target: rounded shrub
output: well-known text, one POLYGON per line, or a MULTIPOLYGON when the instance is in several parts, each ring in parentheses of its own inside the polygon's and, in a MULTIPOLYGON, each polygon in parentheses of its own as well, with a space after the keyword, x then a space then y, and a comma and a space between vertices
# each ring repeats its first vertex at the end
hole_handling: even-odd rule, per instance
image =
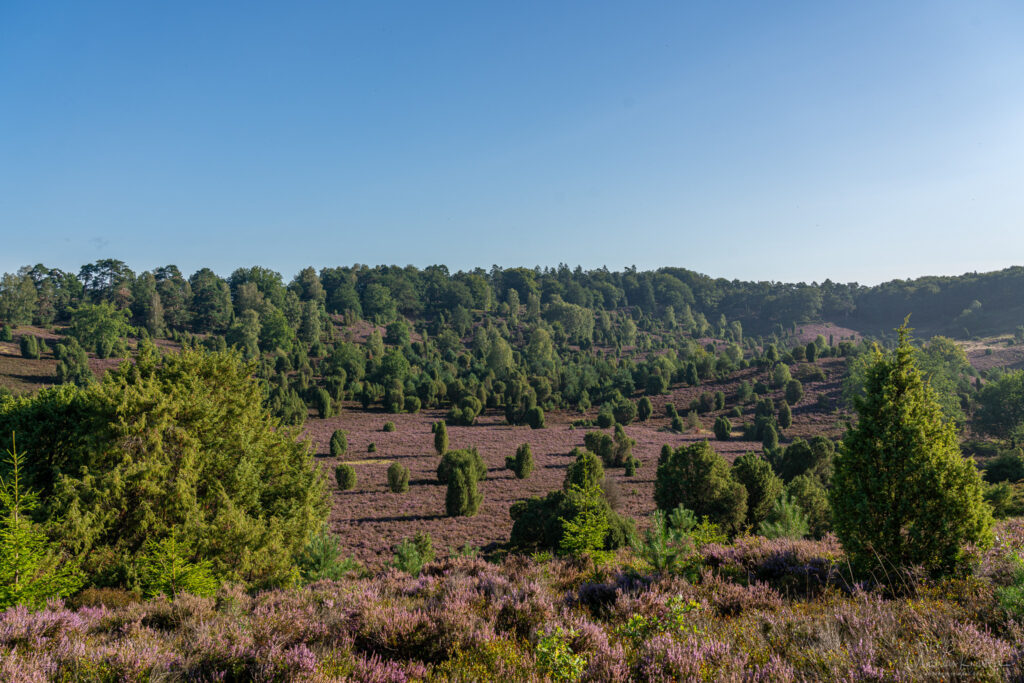
POLYGON ((386 421, 382 428, 384 432, 396 432, 396 427, 394 423, 390 421, 386 421))
POLYGON ((419 397, 413 396, 406 396, 404 406, 405 412, 414 414, 419 412, 421 408, 421 401, 419 397))
POLYGON ((367 448, 367 452, 372 453, 376 452, 377 450, 376 443, 372 442, 368 444, 367 448))
POLYGON ((732 427, 730 420, 727 417, 721 416, 715 419, 713 428, 716 438, 721 441, 725 441, 729 439, 731 435, 732 427))
POLYGON ((435 450, 438 455, 443 455, 448 451, 449 438, 445 422, 441 421, 433 423, 434 443, 435 450))
POLYGON ((387 483, 390 491, 396 493, 403 493, 408 491, 410 475, 408 468, 398 463, 392 463, 387 470, 387 483))
POLYGON ((541 429, 545 427, 545 418, 543 409, 539 406, 535 406, 527 411, 527 422, 531 429, 541 429))
POLYGON ((332 434, 329 447, 331 456, 336 457, 342 457, 346 455, 348 447, 347 432, 339 429, 334 431, 332 434))
POLYGON ((513 471, 517 479, 525 479, 531 474, 534 464, 531 450, 529 444, 525 443, 519 446, 514 456, 510 456, 506 457, 506 467, 513 471))
POLYGON ((349 490, 355 487, 357 479, 355 469, 351 465, 341 464, 335 468, 335 478, 340 490, 349 490))

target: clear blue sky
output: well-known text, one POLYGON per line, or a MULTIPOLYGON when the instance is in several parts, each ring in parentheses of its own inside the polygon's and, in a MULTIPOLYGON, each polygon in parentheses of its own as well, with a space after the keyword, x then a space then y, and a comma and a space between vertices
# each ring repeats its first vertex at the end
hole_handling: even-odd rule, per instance
POLYGON ((37 262, 72 269, 101 257, 121 258, 138 271, 176 262, 187 274, 204 265, 225 275, 239 265, 262 264, 291 276, 305 265, 445 263, 454 269, 493 265, 681 266, 732 279, 880 281, 897 277, 990 270, 1024 261, 1024 3, 1012 2, 365 2, 140 2, 4 0, 0 5, 0 272, 37 262))

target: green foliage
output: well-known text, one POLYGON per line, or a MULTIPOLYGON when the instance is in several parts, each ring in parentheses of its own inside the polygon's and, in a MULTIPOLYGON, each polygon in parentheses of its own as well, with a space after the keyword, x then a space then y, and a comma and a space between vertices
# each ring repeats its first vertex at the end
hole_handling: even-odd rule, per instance
POLYGON ((415 414, 419 412, 421 408, 421 401, 419 397, 415 396, 406 396, 404 403, 404 411, 408 413, 415 414))
POLYGON ((96 304, 83 303, 78 309, 71 310, 71 323, 67 334, 78 341, 83 348, 97 353, 100 358, 108 358, 117 347, 120 339, 129 333, 128 310, 117 310, 109 301, 96 304))
POLYGON ((32 359, 36 360, 40 358, 42 350, 38 339, 32 335, 25 334, 20 337, 19 344, 19 349, 22 357, 28 359, 32 359))
POLYGON ((333 415, 332 408, 332 400, 327 390, 321 387, 317 387, 313 393, 313 406, 322 420, 333 415))
POLYGON ((572 484, 566 493, 567 505, 575 511, 574 515, 568 518, 558 518, 562 525, 562 536, 559 547, 563 553, 576 556, 582 556, 602 549, 609 526, 608 516, 605 511, 606 505, 601 488, 597 486, 582 487, 572 484))
POLYGON ((476 480, 485 480, 487 475, 487 467, 475 446, 470 448, 448 451, 443 455, 436 470, 438 481, 442 483, 448 483, 454 470, 462 468, 470 470, 476 480))
POLYGON ((734 479, 729 465, 706 441, 677 447, 665 461, 659 465, 656 476, 654 497, 658 508, 668 512, 682 505, 701 516, 706 516, 727 531, 738 530, 747 516, 747 492, 745 487, 734 479))
POLYGON ((808 474, 816 478, 822 483, 826 483, 831 479, 835 449, 835 445, 830 439, 820 436, 815 436, 808 442, 798 438, 782 451, 780 456, 773 464, 776 470, 783 480, 787 482, 802 474, 808 474))
POLYGON ((799 379, 791 379, 786 382, 784 395, 786 403, 790 405, 794 405, 800 401, 804 394, 803 386, 799 379))
POLYGON ((0 342, 13 342, 13 337, 12 328, 8 324, 3 324, 0 328, 0 342))
POLYGON ((526 479, 532 472, 534 465, 531 449, 528 443, 523 443, 518 447, 514 456, 508 456, 506 459, 506 467, 513 471, 517 479, 526 479))
POLYGON ((423 566, 435 560, 435 553, 429 533, 417 532, 412 539, 404 538, 395 548, 392 566, 415 577, 419 576, 423 566))
POLYGON ((981 478, 972 460, 962 457, 954 425, 945 421, 933 389, 924 382, 917 367, 907 328, 900 327, 897 351, 884 355, 876 349, 865 373, 865 395, 853 401, 860 418, 844 437, 843 446, 836 459, 830 494, 834 527, 851 561, 863 569, 880 561, 898 567, 921 566, 935 573, 951 572, 967 560, 963 547, 969 543, 983 549, 992 544, 992 518, 988 505, 984 503, 981 478))
POLYGON ((4 515, 0 520, 0 611, 15 605, 23 605, 31 609, 41 609, 51 598, 61 598, 73 593, 81 586, 83 579, 75 561, 66 561, 49 545, 46 533, 33 522, 30 515, 39 505, 39 496, 34 490, 23 488, 22 477, 23 454, 19 453, 12 432, 12 444, 5 461, 8 477, 0 477, 0 511, 4 515))
POLYGON ((986 383, 977 395, 978 409, 974 417, 973 424, 979 431, 1003 439, 1013 440, 1015 445, 1024 445, 1024 432, 1021 428, 1024 423, 1024 371, 1019 370, 1004 374, 986 383))
POLYGON ((196 549, 178 540, 177 534, 173 532, 160 540, 148 540, 139 559, 139 579, 145 595, 149 597, 162 594, 174 599, 183 593, 206 597, 215 594, 219 584, 213 573, 212 563, 208 560, 199 560, 196 549))
POLYGON ((597 417, 597 423, 600 428, 606 428, 610 427, 616 422, 610 405, 606 404, 601 407, 597 417))
POLYGON ((374 442, 370 442, 367 447, 367 452, 369 453, 373 453, 377 452, 377 447, 375 443, 374 442))
POLYGON ((357 480, 356 472, 353 466, 346 464, 339 464, 335 469, 335 479, 340 490, 351 490, 356 486, 357 480))
POLYGON ((453 470, 448 480, 445 502, 446 514, 451 517, 462 516, 474 516, 478 511, 482 498, 477 486, 477 477, 471 466, 462 466, 453 470))
POLYGON ((635 457, 631 457, 626 463, 624 470, 624 476, 631 477, 635 476, 636 470, 640 462, 635 457))
POLYGON ((702 430, 703 426, 696 410, 692 410, 687 414, 684 426, 685 431, 689 431, 694 432, 702 430))
POLYGON ((1000 607, 1013 619, 1018 620, 1024 619, 1024 558, 1018 553, 1012 553, 1011 558, 1014 568, 1012 579, 1009 585, 997 588, 995 594, 1000 607))
POLYGON ((382 431, 387 432, 396 432, 396 427, 394 423, 395 422, 387 421, 383 424, 382 431))
POLYGON ((765 452, 770 452, 778 448, 779 443, 778 434, 774 425, 770 423, 766 423, 763 428, 762 445, 765 452))
POLYGON ((347 431, 339 429, 333 432, 330 441, 329 447, 331 456, 336 457, 343 457, 346 455, 348 448, 347 431))
POLYGON ((449 440, 446 425, 444 422, 440 421, 433 424, 434 442, 434 448, 438 455, 444 455, 448 449, 449 440))
POLYGON ((647 422, 651 416, 653 411, 653 407, 650 400, 646 395, 639 400, 637 407, 637 417, 642 422, 647 422))
POLYGON ((621 425, 628 425, 636 419, 637 415, 637 407, 634 402, 623 397, 612 406, 612 412, 615 422, 621 425))
POLYGON ((585 434, 584 439, 585 449, 598 456, 606 467, 610 467, 614 466, 615 449, 615 442, 613 438, 605 433, 597 431, 593 431, 585 434))
POLYGON ((528 410, 526 416, 527 423, 531 429, 541 429, 545 427, 545 419, 544 412, 539 406, 535 406, 528 410))
POLYGON ((604 480, 604 470, 600 460, 591 452, 576 448, 572 454, 576 459, 568 466, 562 490, 567 491, 574 486, 585 489, 593 487, 600 487, 604 480))
POLYGON ((540 637, 535 647, 537 665, 546 678, 554 683, 578 681, 585 671, 587 660, 583 655, 574 653, 568 641, 576 636, 576 631, 564 631, 560 626, 540 637))
POLYGON ((82 387, 86 386, 94 382, 96 378, 89 366, 86 351, 71 337, 66 344, 58 344, 56 348, 56 356, 58 360, 56 371, 58 384, 70 383, 82 387))
POLYGON ((0 434, 15 431, 31 453, 47 454, 26 464, 24 476, 44 497, 39 520, 54 523, 55 540, 83 558, 83 568, 97 585, 133 584, 136 560, 149 541, 159 543, 174 532, 180 545, 195 550, 195 562, 210 561, 214 577, 221 581, 243 581, 259 587, 287 583, 293 574, 293 561, 313 531, 320 528, 328 512, 325 483, 314 463, 307 443, 296 441, 297 433, 268 418, 259 381, 252 377, 252 367, 241 363, 236 352, 208 353, 188 348, 179 354, 140 353, 135 362, 107 372, 103 381, 84 388, 67 385, 44 389, 34 396, 0 403, 0 434))
POLYGON ((625 467, 627 463, 633 459, 632 448, 636 443, 635 439, 628 436, 622 426, 617 424, 615 427, 613 439, 613 450, 612 465, 618 467, 625 467))
POLYGON ((667 603, 667 611, 662 615, 656 613, 652 615, 634 614, 622 625, 615 629, 615 634, 627 640, 636 648, 642 647, 648 641, 655 636, 664 634, 679 637, 698 633, 698 628, 690 622, 689 614, 700 607, 700 603, 693 600, 685 600, 681 595, 670 597, 667 603))
POLYGON ((757 528, 760 523, 768 517, 783 489, 782 480, 778 478, 767 461, 753 453, 748 453, 734 460, 732 468, 732 473, 735 479, 745 487, 747 492, 747 508, 746 523, 753 528, 757 528))
POLYGON ((828 492, 817 477, 806 474, 800 474, 792 479, 786 486, 785 491, 786 495, 800 507, 806 517, 810 534, 818 538, 831 530, 831 510, 828 498, 828 492))
POLYGON ((408 468, 398 463, 392 463, 387 470, 387 482, 389 490, 394 493, 405 493, 409 490, 410 473, 408 468))
POLYGON ((716 438, 721 441, 727 441, 731 437, 732 425, 730 421, 727 417, 721 416, 716 419, 713 427, 716 438))
POLYGON ((1008 482, 1016 482, 1024 479, 1024 452, 1018 448, 1001 453, 984 466, 984 474, 986 481, 991 483, 1008 482))
POLYGON ((779 538, 800 539, 809 534, 809 524, 803 511, 799 505, 791 500, 787 495, 783 494, 776 499, 768 515, 760 524, 758 528, 760 534, 768 538, 779 538))
POLYGON ((781 429, 788 429, 792 424, 792 414, 789 402, 787 400, 783 400, 780 405, 778 411, 778 424, 781 429))

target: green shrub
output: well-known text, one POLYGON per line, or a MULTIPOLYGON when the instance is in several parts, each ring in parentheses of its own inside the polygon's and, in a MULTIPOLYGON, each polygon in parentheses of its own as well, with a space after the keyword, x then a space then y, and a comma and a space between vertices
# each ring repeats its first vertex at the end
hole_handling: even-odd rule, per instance
POLYGON ((639 401, 637 405, 637 417, 642 422, 647 422, 651 416, 653 411, 652 403, 648 397, 644 396, 639 401))
POLYGON ((159 544, 173 533, 181 547, 196 549, 190 562, 208 562, 217 581, 245 581, 257 588, 287 583, 293 575, 294 561, 313 532, 321 528, 329 510, 326 487, 306 445, 298 440, 296 430, 281 427, 265 410, 263 387, 236 352, 208 352, 191 349, 163 356, 142 348, 135 362, 108 371, 103 381, 83 388, 67 385, 39 390, 38 394, 0 403, 0 434, 16 431, 20 442, 32 453, 47 454, 28 463, 25 474, 30 483, 46 497, 46 519, 62 521, 52 525, 54 542, 83 555, 83 569, 95 583, 122 584, 135 570, 139 551, 149 540, 159 544), (139 491, 146 491, 145 504, 139 504, 139 491))
POLYGON ((317 387, 313 392, 313 406, 321 419, 329 418, 332 414, 332 400, 327 390, 321 387, 317 387))
POLYGON ((624 473, 625 476, 630 477, 636 476, 635 475, 638 463, 638 461, 635 457, 631 457, 626 463, 624 473))
POLYGON ((331 456, 336 457, 343 457, 346 455, 348 448, 347 431, 338 429, 333 432, 330 441, 329 448, 331 456))
POLYGON ((748 453, 734 460, 732 468, 732 476, 747 489, 747 508, 746 523, 752 528, 756 528, 769 514, 783 490, 782 480, 778 478, 767 461, 753 453, 748 453))
POLYGON ((20 337, 19 343, 21 356, 27 359, 39 359, 41 356, 41 350, 37 338, 32 335, 25 334, 20 337))
POLYGON ((95 376, 88 364, 88 358, 85 351, 76 340, 69 338, 66 344, 58 344, 56 348, 56 356, 58 360, 56 371, 58 384, 70 383, 82 387, 87 386, 96 380, 95 376))
POLYGON ((387 482, 389 490, 394 493, 403 493, 407 492, 409 488, 410 474, 408 468, 398 463, 392 463, 387 470, 387 482))
POLYGON ((616 467, 624 467, 633 457, 632 452, 632 448, 637 442, 628 436, 625 432, 622 426, 617 424, 615 428, 613 440, 613 452, 612 465, 616 467))
POLYGON ((881 561, 894 567, 921 566, 937 575, 954 571, 970 559, 964 548, 969 544, 983 551, 993 543, 991 512, 984 500, 980 475, 972 460, 962 457, 954 424, 944 421, 942 409, 933 388, 922 379, 906 327, 899 329, 899 345, 892 354, 875 351, 864 374, 864 394, 853 401, 860 420, 845 434, 841 451, 836 460, 830 495, 835 531, 853 565, 865 570, 881 561))
POLYGON ((470 448, 448 451, 443 455, 436 471, 439 483, 449 483, 452 472, 460 468, 468 468, 472 473, 475 480, 485 480, 487 473, 487 467, 475 446, 470 448))
POLYGON ((713 427, 716 438, 721 441, 725 441, 729 439, 731 435, 732 427, 730 420, 727 417, 721 416, 716 419, 713 427))
POLYGON ((405 399, 404 408, 405 412, 415 414, 419 412, 421 408, 421 399, 415 396, 407 396, 405 399))
POLYGON ((309 583, 325 579, 340 580, 351 574, 357 574, 362 572, 362 565, 352 557, 346 558, 342 556, 342 545, 339 538, 330 533, 325 526, 320 532, 312 537, 303 550, 297 562, 300 574, 304 582, 309 583))
POLYGON ((40 498, 36 492, 26 487, 22 479, 23 455, 19 453, 12 433, 12 443, 4 463, 8 471, 5 477, 0 477, 0 510, 5 511, 0 521, 0 611, 16 605, 23 605, 31 609, 41 609, 48 600, 62 598, 74 593, 84 581, 76 562, 64 560, 49 543, 45 531, 32 520, 31 514, 40 504, 40 498))
POLYGON ((785 400, 783 400, 778 411, 778 425, 783 429, 788 429, 792 424, 792 414, 789 403, 785 400))
POLYGON ((621 425, 628 425, 636 419, 637 413, 637 408, 635 403, 629 399, 623 398, 615 403, 612 408, 612 411, 615 422, 621 425))
POLYGON ((666 417, 670 418, 675 418, 678 414, 675 405, 672 403, 665 403, 665 411, 666 417))
POLYGON ((394 423, 390 421, 386 421, 383 426, 382 431, 387 432, 396 432, 396 427, 394 423))
POLYGON ((817 477, 806 474, 801 474, 792 479, 786 486, 785 491, 789 498, 798 505, 806 517, 810 533, 818 539, 831 530, 831 510, 826 489, 817 477))
POLYGON ((610 428, 615 421, 611 406, 606 404, 601 407, 597 417, 597 425, 601 428, 610 428))
POLYGON ((438 455, 444 455, 448 448, 449 440, 446 425, 443 421, 433 423, 434 443, 435 450, 438 455))
POLYGON ((705 441, 686 446, 677 447, 667 459, 658 467, 655 483, 655 501, 659 509, 670 511, 681 505, 693 510, 697 515, 705 516, 728 531, 738 530, 746 518, 747 510, 747 491, 732 475, 729 464, 705 441))
POLYGON ((208 560, 195 562, 190 559, 197 554, 194 549, 180 542, 177 534, 173 533, 159 541, 153 540, 147 541, 139 561, 139 577, 145 596, 150 597, 161 594, 173 599, 183 592, 203 597, 213 596, 220 584, 213 575, 212 563, 208 560))
POLYGON ((477 512, 482 499, 477 486, 477 478, 472 466, 466 465, 455 468, 448 478, 445 505, 446 514, 451 517, 462 516, 474 516, 477 512))
POLYGON ((373 453, 377 452, 377 447, 375 443, 374 442, 370 442, 367 447, 367 452, 369 453, 373 453))
POLYGON ((540 406, 535 406, 528 410, 526 418, 527 422, 531 429, 541 429, 545 427, 545 419, 544 412, 540 406))
POLYGON ((789 379, 785 385, 785 401, 791 405, 794 405, 800 401, 804 394, 802 383, 796 379, 789 379))
POLYGON ((411 539, 405 538, 395 547, 392 566, 415 577, 419 576, 423 566, 433 561, 436 556, 432 544, 432 540, 429 533, 419 532, 411 539))
POLYGON ((353 466, 345 464, 340 464, 335 469, 335 479, 340 490, 350 490, 355 487, 357 481, 356 472, 353 466))
POLYGON ((771 539, 778 538, 800 539, 809 534, 809 524, 800 506, 790 499, 788 495, 783 494, 776 499, 767 517, 760 524, 758 528, 761 535, 771 539))
POLYGON ((508 456, 506 459, 506 467, 513 471, 517 479, 526 479, 531 473, 534 466, 532 454, 529 444, 525 443, 519 446, 514 456, 508 456))
POLYGON ((5 324, 0 327, 0 342, 13 342, 13 335, 12 330, 10 326, 5 324))

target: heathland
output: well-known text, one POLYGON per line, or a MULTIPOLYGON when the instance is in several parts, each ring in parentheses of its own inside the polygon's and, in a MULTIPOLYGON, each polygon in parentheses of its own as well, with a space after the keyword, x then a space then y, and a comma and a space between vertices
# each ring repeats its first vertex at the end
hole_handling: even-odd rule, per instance
POLYGON ((1007 680, 1022 675, 1024 443, 1024 269, 865 285, 718 281, 687 270, 482 269, 453 273, 443 266, 305 268, 289 282, 265 267, 241 268, 223 278, 205 268, 186 278, 174 265, 139 273, 110 258, 70 273, 35 265, 0 280, 0 435, 6 455, 0 504, 0 678, 32 680, 749 680, 1007 680))

